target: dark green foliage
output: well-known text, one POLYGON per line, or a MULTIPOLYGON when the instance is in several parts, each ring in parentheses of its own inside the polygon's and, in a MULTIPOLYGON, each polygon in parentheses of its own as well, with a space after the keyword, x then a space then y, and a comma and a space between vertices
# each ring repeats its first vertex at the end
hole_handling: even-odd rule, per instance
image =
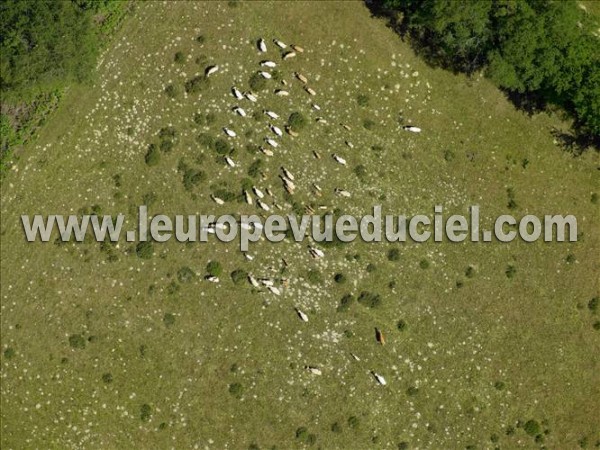
POLYGON ((355 166, 353 170, 354 173, 359 179, 360 180, 364 182, 366 178, 367 174, 367 170, 365 166, 361 164, 356 166, 355 166))
POLYGON ((391 14, 392 21, 402 20, 394 24, 396 29, 409 31, 418 51, 432 63, 469 74, 484 68, 486 74, 497 86, 507 90, 518 105, 530 110, 535 110, 547 103, 556 104, 564 108, 576 118, 575 126, 583 135, 600 136, 600 56, 594 31, 597 26, 591 15, 581 10, 575 1, 552 2, 529 0, 514 2, 484 0, 473 2, 459 2, 444 0, 418 2, 411 0, 383 0, 384 7, 403 14, 391 14))
POLYGON ((148 166, 153 166, 157 165, 160 161, 160 154, 158 149, 155 144, 149 144, 147 152, 145 156, 145 161, 148 166))
POLYGON ((353 295, 351 294, 345 294, 340 301, 340 303, 337 308, 337 312, 346 312, 350 307, 354 301, 355 299, 353 295))
POLYGON ((214 143, 213 147, 216 152, 221 155, 226 155, 230 153, 231 149, 230 145, 224 139, 218 138, 214 143))
POLYGON ((508 265, 505 271, 506 276, 509 278, 513 278, 516 274, 516 268, 512 265, 508 265))
POLYGON ((397 322, 397 329, 402 332, 403 331, 405 331, 407 327, 407 324, 405 320, 401 319, 397 322))
POLYGON ((288 126, 293 130, 298 132, 304 129, 307 124, 307 120, 303 114, 297 111, 292 113, 291 113, 288 119, 288 126))
POLYGON ((154 250, 153 249, 153 244, 149 241, 145 241, 143 242, 139 242, 136 247, 136 254, 139 258, 144 259, 150 259, 153 255, 154 250))
POLYGON ((163 317, 163 322, 166 327, 171 327, 175 322, 175 316, 171 313, 165 313, 163 317))
POLYGON ((369 105, 370 99, 368 95, 364 94, 361 94, 357 96, 357 101, 358 105, 364 107, 369 105))
POLYGON ((425 259, 422 259, 419 263, 419 267, 422 269, 428 269, 430 265, 429 261, 425 259))
POLYGON ((229 389, 228 390, 231 395, 238 399, 242 398, 243 393, 243 389, 244 391, 242 384, 238 383, 233 383, 229 385, 229 389))
POLYGON ((259 173, 261 172, 262 168, 264 165, 264 161, 261 159, 257 159, 250 165, 247 172, 250 177, 254 178, 258 177, 259 173))
POLYGON ((409 446, 408 442, 404 441, 401 442, 397 444, 399 445, 397 446, 398 450, 406 450, 410 447, 409 446))
POLYGON ((594 330, 600 330, 600 321, 595 321, 592 326, 594 330))
POLYGON ((566 256, 565 261, 569 264, 570 264, 576 261, 576 258, 574 254, 570 253, 566 256))
POLYGON ((505 383, 502 381, 498 381, 494 383, 495 390, 496 389, 500 391, 505 389, 505 383))
POLYGON ((162 140, 160 144, 160 150, 165 153, 167 153, 171 151, 174 145, 173 141, 169 140, 162 140))
POLYGON ((372 273, 375 272, 377 270, 377 266, 375 264, 371 263, 370 263, 366 266, 366 270, 368 273, 372 273))
POLYGON ((296 438, 302 441, 304 441, 307 439, 308 435, 308 431, 306 427, 300 427, 296 430, 295 434, 296 438))
POLYGON ((9 99, 29 100, 39 92, 63 87, 70 82, 79 82, 89 79, 94 68, 100 42, 92 23, 93 11, 87 11, 79 7, 76 2, 64 1, 41 2, 12 0, 3 2, 0 8, 0 27, 2 34, 0 41, 0 53, 2 57, 2 63, 0 67, 0 86, 3 96, 3 103, 9 99))
POLYGON ((598 309, 599 301, 600 303, 600 298, 598 297, 593 297, 588 303, 588 308, 591 312, 596 313, 598 309))
POLYGON ((320 271, 316 269, 312 269, 308 271, 307 275, 307 279, 310 283, 315 284, 321 284, 323 283, 323 279, 322 275, 320 271))
POLYGON ((593 193, 590 198, 591 203, 596 204, 598 204, 599 195, 597 193, 593 193))
POLYGON ((225 189, 218 189, 213 192, 214 196, 219 198, 226 202, 229 202, 235 200, 236 196, 237 195, 233 192, 229 191, 225 189))
POLYGON ((140 408, 140 418, 143 422, 147 422, 150 420, 152 413, 152 408, 147 404, 143 404, 140 408))
POLYGON ((334 281, 339 284, 343 284, 346 283, 347 279, 342 273, 338 273, 334 275, 334 281))
POLYGON ((198 37, 197 35, 196 42, 199 44, 204 44, 206 40, 204 35, 199 35, 198 37))
POLYGON ((389 261, 396 261, 400 260, 400 253, 399 249, 395 248, 393 248, 389 250, 387 254, 387 257, 389 261))
POLYGON ((355 429, 359 427, 360 423, 360 419, 356 416, 350 416, 347 421, 349 427, 355 429))
POLYGON ((358 298, 358 302, 363 305, 372 308, 379 307, 382 301, 379 294, 367 291, 362 291, 358 298))
POLYGON ((532 420, 529 420, 524 424, 523 429, 527 434, 531 436, 535 436, 539 435, 541 430, 540 425, 536 420, 530 419, 532 420))
POLYGON ((7 347, 3 353, 3 354, 6 359, 12 359, 16 354, 15 350, 11 347, 7 347))
POLYGON ((201 170, 190 168, 186 168, 183 174, 183 184, 186 190, 192 190, 194 186, 198 185, 200 183, 206 179, 206 173, 201 170))
POLYGON ((170 84, 166 86, 164 91, 167 96, 171 98, 174 98, 178 96, 179 94, 179 90, 176 85, 172 84, 170 84))
POLYGON ((210 82, 208 78, 202 75, 198 75, 187 81, 184 86, 185 90, 188 94, 195 94, 201 92, 205 90, 210 86, 210 82))
POLYGON ((202 133, 198 135, 196 139, 198 143, 209 149, 213 148, 215 140, 213 136, 205 133, 202 133))
POLYGON ((245 270, 239 269, 235 269, 231 274, 232 281, 236 284, 241 284, 247 280, 248 274, 245 270))
POLYGON ((177 274, 177 278, 179 282, 183 284, 191 282, 195 277, 195 274, 189 267, 185 266, 178 270, 177 274))
POLYGON ((211 261, 207 264, 206 269, 207 273, 212 276, 219 277, 222 273, 223 269, 221 265, 218 261, 211 261))
POLYGON ((86 346, 86 341, 84 337, 80 334, 74 334, 70 336, 69 337, 69 344, 71 348, 78 349, 84 349, 86 346))
POLYGON ((159 138, 162 140, 166 139, 175 140, 177 137, 177 130, 172 126, 166 126, 168 127, 164 127, 159 130, 159 138))
POLYGON ((104 373, 102 376, 102 380, 105 384, 109 384, 112 383, 113 379, 113 377, 111 373, 104 373))
POLYGON ((174 58, 174 62, 179 63, 184 63, 186 58, 185 57, 184 53, 180 51, 179 51, 175 53, 174 58))
POLYGON ((342 432, 342 428, 340 424, 337 422, 336 422, 331 425, 331 431, 335 433, 340 433, 342 432))
POLYGON ((249 78, 248 83, 249 86, 252 91, 260 91, 264 90, 267 86, 267 80, 261 76, 258 72, 256 72, 249 78))
POLYGON ((363 122, 363 127, 368 130, 372 130, 375 128, 376 124, 372 119, 364 119, 363 122))
POLYGON ((408 396, 413 396, 417 395, 419 390, 418 388, 414 386, 410 386, 407 390, 406 392, 408 396))
POLYGON ((473 278, 475 274, 475 270, 473 266, 468 266, 465 272, 465 276, 468 278, 473 278))

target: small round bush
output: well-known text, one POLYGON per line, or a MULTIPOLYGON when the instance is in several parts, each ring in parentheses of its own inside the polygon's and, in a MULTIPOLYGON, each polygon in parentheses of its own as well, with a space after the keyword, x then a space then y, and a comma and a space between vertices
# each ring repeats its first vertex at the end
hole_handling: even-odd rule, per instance
POLYGON ((171 313, 165 313, 163 317, 163 322, 166 327, 171 327, 175 322, 175 316, 171 313))
POLYGON ((102 376, 102 380, 105 384, 109 384, 113 381, 113 377, 111 373, 104 373, 102 376))
POLYGON ((231 277, 234 284, 241 284, 247 280, 248 274, 245 270, 239 269, 237 269, 232 272, 231 273, 231 277))
POLYGON ((206 39, 204 35, 200 35, 196 37, 196 42, 200 44, 204 44, 206 40, 206 39))
POLYGON ((231 395, 238 399, 242 397, 243 393, 243 388, 242 384, 238 383, 233 383, 229 385, 229 389, 228 390, 231 395))
POLYGON ((514 277, 516 274, 516 268, 512 265, 508 265, 505 271, 506 276, 510 279, 514 277))
POLYGON ((389 250, 387 254, 387 257, 389 261, 396 261, 400 260, 400 253, 399 249, 395 248, 393 248, 389 250))
POLYGON ((145 259, 149 259, 152 257, 153 253, 154 252, 152 243, 148 241, 144 241, 137 244, 136 249, 136 255, 140 258, 145 259))
POLYGON ((173 98, 177 97, 179 93, 179 92, 178 88, 174 85, 172 84, 170 84, 165 87, 165 93, 168 97, 173 98))
POLYGON ((540 425, 536 420, 532 419, 530 420, 529 420, 524 424, 523 428, 526 433, 531 436, 536 436, 540 434, 540 425))
POLYGON ((407 324, 405 320, 401 319, 397 322, 397 329, 400 331, 405 331, 407 327, 407 324))
POLYGON ((3 354, 6 359, 12 359, 16 354, 15 350, 11 347, 7 347, 9 348, 6 348, 3 354))
POLYGON ((343 296, 337 309, 338 312, 344 312, 348 310, 354 301, 355 300, 353 295, 351 294, 347 294, 343 296))
POLYGON ((377 124, 371 119, 365 119, 363 122, 363 127, 368 130, 372 130, 375 126, 377 124))
POLYGON ((256 72, 249 78, 248 83, 249 86, 252 91, 260 91, 264 90, 267 86, 267 80, 261 76, 258 72, 256 72))
POLYGON ((308 431, 306 427, 298 427, 295 433, 296 438, 303 441, 307 439, 308 435, 308 431))
POLYGON ((185 62, 185 55, 180 51, 179 51, 175 53, 174 57, 174 61, 177 63, 181 63, 185 62))
POLYGON ((71 348, 78 349, 84 349, 86 346, 86 341, 84 337, 80 334, 74 334, 70 336, 69 337, 69 344, 71 348))
POLYGON ((356 416, 350 416, 347 421, 349 427, 354 429, 359 427, 360 423, 360 419, 356 416))
POLYGON ((177 275, 179 282, 183 284, 191 282, 194 278, 195 274, 189 267, 185 266, 178 270, 177 275))
POLYGON ((143 404, 140 408, 140 418, 143 422, 147 422, 150 420, 152 413, 152 408, 147 404, 143 404))
POLYGON ((347 280, 345 276, 341 273, 337 273, 334 277, 334 281, 339 284, 343 284, 346 283, 347 280))
POLYGON ((228 143, 224 139, 218 138, 214 143, 214 149, 218 154, 223 155, 227 155, 230 151, 231 149, 228 143))
POLYGON ((430 265, 429 261, 425 259, 422 259, 419 263, 419 267, 422 269, 428 269, 430 265))
POLYGON ((593 297, 588 303, 588 308, 592 313, 596 313, 597 312, 600 299, 599 297, 593 297))
POLYGON ((372 263, 369 263, 366 268, 366 271, 369 273, 375 272, 377 269, 376 265, 372 263))
POLYGON ((208 274, 215 277, 219 277, 222 273, 223 270, 221 264, 217 261, 211 261, 206 265, 206 270, 208 274))
POLYGON ((299 112, 294 112, 289 116, 288 121, 288 126, 295 131, 300 131, 306 127, 307 121, 303 114, 299 112))
POLYGON ((336 422, 331 425, 331 431, 335 433, 340 433, 342 432, 342 428, 338 422, 336 422))
POLYGON ((357 96, 357 102, 359 106, 364 107, 369 105, 369 103, 370 99, 368 95, 364 94, 361 94, 357 96))
POLYGON ((153 166, 157 165, 160 161, 160 154, 155 144, 149 144, 147 152, 145 156, 145 163, 149 166, 153 166))
POLYGON ((312 269, 308 271, 307 276, 308 281, 314 284, 320 284, 324 281, 323 280, 321 273, 316 269, 312 269))

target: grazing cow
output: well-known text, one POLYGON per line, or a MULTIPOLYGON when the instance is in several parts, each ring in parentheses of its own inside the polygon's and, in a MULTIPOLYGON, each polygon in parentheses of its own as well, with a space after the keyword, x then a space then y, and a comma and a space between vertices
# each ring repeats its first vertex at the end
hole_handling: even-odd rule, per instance
POLYGON ((254 186, 253 187, 252 189, 256 196, 261 199, 264 198, 264 195, 261 190, 254 186))
POLYGON ((214 66, 210 66, 206 68, 205 72, 205 76, 208 77, 215 73, 219 70, 219 66, 215 65, 214 66))
POLYGON ((300 319, 305 322, 308 322, 309 320, 308 316, 303 312, 300 309, 296 308, 295 308, 295 310, 300 319))
POLYGON ((305 86, 305 90, 309 95, 314 96, 316 95, 316 92, 311 88, 307 86, 305 86))
POLYGON ((261 284, 262 284, 267 287, 273 286, 274 284, 274 283, 271 279, 265 278, 263 278, 259 280, 261 284))
POLYGON ((274 195, 272 191, 268 188, 265 189, 267 195, 270 195, 268 196, 274 197, 274 195))
POLYGON ((294 176, 288 171, 285 167, 281 166, 281 169, 284 175, 290 180, 295 180, 294 176))
POLYGON ((243 97, 242 93, 235 87, 232 87, 232 92, 233 96, 237 99, 242 99, 243 97))
POLYGON ((247 253, 243 253, 245 258, 250 261, 251 261, 255 258, 253 256, 247 253))
POLYGON ((228 165, 233 168, 234 166, 235 168, 235 164, 234 162, 229 156, 225 156, 225 160, 227 164, 228 165))
POLYGON ((378 383, 378 384, 382 385, 386 385, 387 383, 384 377, 380 375, 373 371, 371 371, 372 374, 378 383))
POLYGON ((338 196, 347 197, 347 198, 351 197, 351 193, 349 191, 337 188, 336 187, 334 191, 338 196))
POLYGON ((294 137, 298 137, 299 135, 299 133, 298 133, 293 130, 287 124, 285 127, 286 132, 291 136, 294 137))
POLYGON ((313 103, 312 105, 311 103, 312 108, 318 111, 322 110, 320 109, 322 108, 318 105, 313 103))
POLYGON ((333 155, 332 153, 332 158, 338 163, 342 165, 346 166, 347 163, 345 159, 341 157, 334 153, 333 155))
POLYGON ((294 51, 289 51, 282 56, 283 60, 287 60, 296 57, 296 52, 294 51))
POLYGON ((215 283, 219 283, 219 278, 215 276, 207 275, 205 278, 205 280, 215 283))
POLYGON ((320 186, 316 184, 313 183, 313 189, 314 187, 315 191, 320 192, 322 192, 322 190, 320 186))
POLYGON ((341 124, 342 127, 348 131, 352 130, 351 129, 351 127, 345 124, 341 124))
POLYGON ((262 71, 259 72, 259 73, 263 78, 267 79, 271 79, 272 77, 272 75, 270 73, 262 71))
POLYGON ((377 328, 375 328, 375 333, 376 341, 382 345, 385 345, 385 337, 382 331, 377 328))
POLYGON ((354 353, 350 353, 350 354, 353 358, 354 359, 357 361, 360 361, 360 358, 356 355, 354 353))
POLYGON ((257 199, 257 203, 260 208, 266 211, 270 211, 270 207, 268 205, 261 201, 257 199))
POLYGON ((421 132, 421 128, 414 126, 404 126, 403 129, 407 131, 409 131, 415 133, 419 133, 421 132))
POLYGON ((316 121, 317 123, 328 124, 328 121, 322 117, 317 117, 316 121))
POLYGON ((257 98, 256 95, 250 92, 245 92, 244 95, 247 99, 253 102, 257 102, 257 98))
POLYGON ((276 91, 275 89, 275 94, 279 96, 289 96, 289 92, 285 90, 281 89, 277 89, 276 91))
POLYGON ((267 47, 265 42, 264 39, 260 38, 257 43, 258 50, 263 53, 266 52, 267 52, 267 47))
POLYGON ((274 140, 270 138, 265 138, 265 142, 266 142, 271 146, 275 148, 278 147, 279 144, 274 140))
POLYGON ((258 282, 252 275, 248 275, 248 280, 252 286, 257 287, 259 287, 260 286, 258 282))
POLYGON ((305 366, 306 371, 307 370, 311 373, 315 375, 321 375, 322 373, 322 372, 318 367, 312 366, 305 366))
POLYGON ((236 137, 237 135, 234 131, 226 127, 224 127, 223 130, 226 135, 230 137, 236 137))
POLYGON ((274 153, 269 149, 263 148, 265 147, 260 146, 259 148, 261 152, 267 156, 274 156, 274 153))
POLYGON ((325 255, 323 251, 315 247, 309 246, 309 253, 315 258, 323 258, 325 255))
POLYGON ((253 200, 251 196, 248 192, 249 191, 244 190, 244 194, 245 200, 249 205, 251 205, 253 204, 253 200))
POLYGON ((319 152, 315 150, 313 150, 313 154, 316 159, 321 159, 321 156, 319 152))
POLYGON ((211 194, 211 196, 210 196, 213 201, 219 205, 224 205, 225 202, 221 199, 211 194))
POLYGON ((350 148, 354 148, 354 145, 350 142, 349 141, 345 141, 345 144, 350 148))
POLYGON ((268 286, 267 289, 272 293, 279 296, 280 294, 281 296, 281 291, 276 287, 272 286, 268 286))
POLYGON ((291 47, 293 50, 299 53, 303 53, 304 51, 304 49, 298 45, 292 44, 291 47))
POLYGON ((310 215, 314 215, 315 211, 310 205, 305 205, 304 209, 305 213, 306 214, 310 215))
POLYGON ((272 68, 275 68, 277 65, 274 61, 266 60, 262 61, 260 63, 261 66, 272 68))
POLYGON ((274 112, 267 110, 263 110, 264 114, 265 114, 269 117, 273 119, 278 119, 280 116, 274 112))
POLYGON ((302 74, 298 72, 294 72, 294 76, 300 81, 305 84, 308 82, 308 79, 302 74))
POLYGON ((247 115, 244 109, 240 107, 234 107, 233 111, 239 115, 243 117, 246 117, 247 115))
POLYGON ((287 48, 287 45, 281 41, 277 39, 273 39, 273 41, 279 48, 283 49, 287 48))
POLYGON ((269 126, 272 132, 278 136, 281 137, 283 134, 282 130, 276 126, 271 124, 269 124, 269 126))

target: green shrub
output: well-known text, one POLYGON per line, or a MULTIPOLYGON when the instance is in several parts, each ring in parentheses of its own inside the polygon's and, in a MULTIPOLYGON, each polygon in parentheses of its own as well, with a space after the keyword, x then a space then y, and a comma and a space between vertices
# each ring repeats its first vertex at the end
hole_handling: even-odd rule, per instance
POLYGON ((334 275, 334 281, 339 284, 343 284, 346 283, 347 279, 342 273, 338 273, 334 275))
POLYGON ((199 44, 204 44, 206 40, 205 36, 204 35, 200 35, 196 37, 196 42, 199 44))
POLYGON ((345 294, 340 301, 340 303, 337 308, 337 312, 346 312, 350 307, 354 301, 355 300, 353 295, 351 294, 345 294))
POLYGON ((389 250, 387 254, 387 259, 390 261, 396 261, 400 260, 400 253, 399 249, 395 248, 393 248, 389 250))
POLYGON ((264 161, 261 159, 257 159, 249 166, 247 174, 251 177, 253 178, 257 178, 261 171, 264 164, 264 161))
POLYGON ((166 86, 164 91, 167 96, 171 98, 176 98, 179 94, 179 90, 175 85, 171 84, 170 84, 166 86))
POLYGON ((206 174, 204 171, 191 168, 185 170, 183 177, 183 184, 185 189, 189 191, 193 189, 193 187, 197 185, 206 179, 206 174))
POLYGON ((174 314, 170 313, 165 313, 163 317, 163 322, 166 327, 171 327, 175 322, 175 318, 174 314))
POLYGON ((502 381, 496 381, 494 384, 495 389, 500 391, 505 389, 505 383, 502 381))
POLYGON ((139 258, 146 259, 150 259, 153 255, 154 249, 153 251, 153 246, 152 242, 148 241, 143 241, 145 242, 139 242, 136 246, 136 254, 139 258))
POLYGON ((166 290, 168 295, 172 295, 176 293, 180 290, 180 285, 174 281, 170 281, 172 282, 168 285, 166 290))
POLYGON ((166 126, 168 127, 164 127, 159 130, 159 137, 161 140, 166 139, 175 140, 177 137, 177 131, 175 127, 171 126, 166 126))
POLYGON ((361 304, 368 307, 373 308, 380 306, 382 301, 380 295, 372 292, 367 291, 363 291, 359 296, 357 301, 361 304))
POLYGON ((304 441, 307 439, 308 435, 308 431, 306 427, 298 427, 295 433, 296 438, 302 441, 304 441))
POLYGON ((206 269, 207 273, 211 276, 218 277, 220 277, 222 273, 223 269, 221 264, 217 261, 211 261, 207 264, 206 269))
POLYGON ((4 350, 3 354, 6 359, 12 359, 16 354, 15 350, 11 347, 9 347, 4 350))
POLYGON ((238 399, 242 398, 243 393, 243 389, 244 391, 242 384, 238 383, 233 383, 229 385, 229 389, 228 390, 231 395, 238 399))
POLYGON ((183 284, 191 282, 195 277, 195 274, 189 267, 185 266, 178 270, 177 275, 179 282, 183 284))
POLYGON ((417 395, 419 390, 418 388, 414 386, 410 386, 407 390, 406 392, 408 396, 415 396, 417 395))
POLYGON ((102 380, 105 384, 109 384, 112 383, 113 379, 113 377, 111 373, 104 373, 102 376, 102 380))
POLYGON ((594 330, 600 330, 600 321, 595 321, 592 326, 594 330))
POLYGON ((403 441, 399 443, 397 447, 398 449, 399 450, 406 450, 410 447, 409 446, 408 442, 404 441, 403 441))
POLYGON ((216 152, 221 155, 226 155, 230 152, 231 148, 227 141, 223 140, 225 139, 218 138, 214 143, 213 147, 216 152))
POLYGON ((361 94, 357 96, 357 102, 359 106, 364 107, 369 105, 370 99, 368 95, 364 94, 361 94))
POLYGON ((397 322, 397 329, 402 332, 403 331, 405 331, 407 327, 407 324, 405 320, 401 319, 397 322))
POLYGON ((288 126, 295 131, 300 131, 305 128, 307 124, 307 120, 303 114, 299 112, 296 111, 291 114, 288 119, 288 126))
POLYGON ((428 269, 430 265, 429 261, 425 259, 422 259, 419 263, 419 267, 422 269, 428 269))
POLYGON ((444 157, 445 161, 449 162, 455 159, 455 155, 453 151, 448 149, 447 148, 444 152, 444 157))
POLYGON ((531 419, 526 422, 523 427, 524 431, 530 436, 535 436, 539 435, 541 430, 540 425, 536 420, 531 419))
POLYGON ((342 432, 342 428, 338 422, 336 422, 331 425, 331 431, 335 433, 340 433, 342 432))
POLYGON ((152 413, 152 408, 147 404, 143 404, 140 408, 140 418, 143 422, 147 422, 150 420, 152 413))
POLYGON ((473 266, 468 266, 465 272, 465 276, 468 278, 473 278, 475 274, 475 270, 473 266))
POLYGON ((510 279, 511 278, 513 278, 516 274, 516 268, 512 265, 508 265, 505 271, 506 276, 510 279))
POLYGON ((371 119, 367 119, 363 120, 363 127, 368 130, 372 130, 375 127, 376 123, 371 119))
POLYGON ((145 161, 148 166, 153 166, 157 165, 160 161, 160 154, 155 144, 149 144, 147 152, 145 156, 145 161))
POLYGON ((84 349, 86 346, 86 341, 84 337, 80 334, 74 334, 68 337, 70 338, 68 339, 70 347, 76 349, 84 349))
POLYGON ((202 75, 198 75, 187 81, 184 86, 185 90, 188 94, 195 94, 201 92, 205 90, 210 86, 210 82, 208 78, 202 75))
POLYGON ((186 58, 185 57, 184 53, 180 51, 179 51, 175 53, 174 58, 174 62, 179 63, 184 63, 186 58))
POLYGON ((162 140, 160 144, 160 150, 165 153, 167 153, 171 151, 174 146, 174 145, 173 141, 169 140, 162 140))
POLYGON ((250 76, 250 77, 248 81, 248 84, 251 90, 256 92, 264 90, 267 86, 267 80, 261 76, 258 72, 257 72, 250 76))
POLYGON ((320 271, 316 269, 312 269, 308 271, 307 275, 307 279, 310 283, 315 284, 321 284, 323 283, 323 279, 322 275, 320 271))
POLYGON ((355 175, 360 179, 358 180, 364 181, 367 175, 367 170, 365 166, 361 164, 356 166, 355 167, 353 171, 355 175))
POLYGON ((368 273, 372 273, 376 271, 377 269, 376 265, 372 263, 370 263, 366 266, 366 270, 368 273))
POLYGON ((245 270, 239 269, 237 269, 232 272, 231 273, 231 277, 234 284, 238 284, 238 285, 243 283, 247 280, 248 274, 245 270))
POLYGON ((198 135, 196 139, 198 143, 209 149, 213 148, 215 140, 214 137, 206 133, 202 133, 198 135))
POLYGON ((360 419, 356 416, 350 416, 347 421, 349 427, 355 429, 359 427, 360 423, 360 419))

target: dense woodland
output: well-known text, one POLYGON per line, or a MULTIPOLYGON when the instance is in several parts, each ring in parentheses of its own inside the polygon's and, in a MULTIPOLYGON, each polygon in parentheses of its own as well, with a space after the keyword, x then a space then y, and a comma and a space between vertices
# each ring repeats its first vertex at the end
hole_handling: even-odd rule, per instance
POLYGON ((538 110, 554 105, 559 106, 575 118, 575 127, 579 133, 597 139, 600 134, 600 39, 597 20, 580 7, 576 1, 518 0, 491 0, 469 1, 443 0, 384 0, 377 3, 378 12, 389 16, 393 27, 404 36, 410 38, 414 48, 432 64, 468 74, 483 70, 487 77, 508 94, 518 105, 530 110, 538 110))

